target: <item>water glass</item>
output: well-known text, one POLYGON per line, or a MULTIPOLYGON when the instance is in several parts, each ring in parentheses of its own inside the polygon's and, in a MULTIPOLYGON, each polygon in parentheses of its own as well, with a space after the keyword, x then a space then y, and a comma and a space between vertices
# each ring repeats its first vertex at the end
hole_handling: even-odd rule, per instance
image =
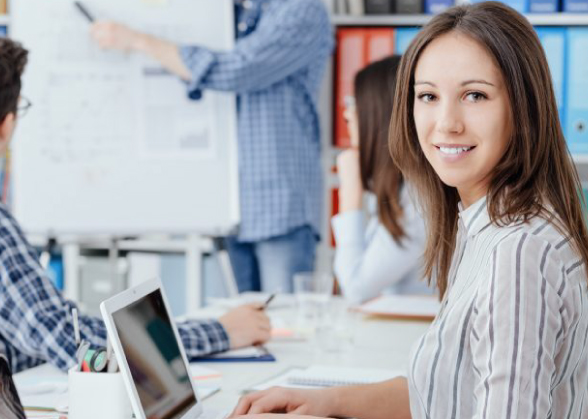
POLYGON ((329 308, 329 301, 333 292, 334 282, 333 274, 316 272, 304 272, 295 274, 293 278, 294 287, 294 291, 297 303, 297 321, 299 332, 304 335, 312 336, 319 325, 327 321, 329 308))

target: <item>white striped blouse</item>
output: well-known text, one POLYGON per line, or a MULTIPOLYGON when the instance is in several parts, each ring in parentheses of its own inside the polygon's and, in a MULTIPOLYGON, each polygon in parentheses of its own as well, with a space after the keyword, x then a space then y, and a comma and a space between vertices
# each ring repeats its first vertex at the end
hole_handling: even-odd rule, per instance
POLYGON ((413 419, 476 418, 588 418, 588 295, 586 270, 577 253, 573 251, 569 240, 559 233, 551 222, 538 217, 523 225, 498 226, 491 224, 484 198, 460 213, 456 247, 449 276, 449 286, 439 314, 427 332, 413 349, 409 371, 410 400, 413 419))

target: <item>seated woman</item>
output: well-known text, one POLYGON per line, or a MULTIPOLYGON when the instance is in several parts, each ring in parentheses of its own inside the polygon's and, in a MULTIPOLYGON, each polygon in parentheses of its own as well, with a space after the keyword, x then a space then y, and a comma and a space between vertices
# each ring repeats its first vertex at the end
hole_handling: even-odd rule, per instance
POLYGON ((588 236, 579 196, 580 181, 564 141, 546 57, 532 25, 521 15, 502 3, 487 2, 455 7, 432 18, 412 42, 401 63, 390 135, 393 159, 417 191, 424 210, 427 227, 424 274, 435 279, 443 300, 439 315, 413 349, 407 379, 399 378, 374 385, 317 390, 275 389, 245 396, 236 409, 236 413, 284 412, 319 416, 358 417, 365 419, 411 418, 588 418, 588 276, 588 236))
POLYGON ((394 56, 371 64, 357 74, 354 81, 355 103, 348 107, 345 114, 353 147, 338 155, 337 166, 340 180, 339 197, 339 214, 332 218, 332 225, 337 245, 334 265, 334 269, 345 298, 354 303, 360 303, 378 296, 384 291, 399 294, 429 294, 433 292, 423 279, 422 258, 425 245, 424 220, 412 202, 409 190, 398 167, 394 164, 388 150, 388 134, 398 67, 401 56, 394 56), (364 191, 369 191, 368 201, 364 209, 364 191), (366 226, 365 220, 366 211, 371 217, 366 226))

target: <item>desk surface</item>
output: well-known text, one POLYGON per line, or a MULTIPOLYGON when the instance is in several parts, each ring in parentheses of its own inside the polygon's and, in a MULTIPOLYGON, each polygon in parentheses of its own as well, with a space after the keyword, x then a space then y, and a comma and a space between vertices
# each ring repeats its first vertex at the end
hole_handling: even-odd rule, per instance
MULTIPOLYGON (((265 345, 276 358, 277 362, 223 363, 211 363, 203 362, 199 364, 222 372, 222 390, 204 401, 206 407, 227 409, 235 404, 243 390, 268 379, 293 366, 308 366, 314 364, 350 366, 356 367, 383 368, 403 371, 407 369, 410 351, 413 345, 426 330, 429 322, 392 320, 364 317, 360 317, 354 331, 354 344, 347 352, 329 352, 319 349, 315 339, 300 341, 274 340, 265 345)), ((45 365, 16 375, 17 384, 28 381, 36 376, 65 375, 52 367, 45 365)), ((292 308, 274 308, 268 312, 273 321, 289 324, 293 324, 296 311, 292 308)), ((198 316, 218 314, 214 310, 204 309, 198 316)))

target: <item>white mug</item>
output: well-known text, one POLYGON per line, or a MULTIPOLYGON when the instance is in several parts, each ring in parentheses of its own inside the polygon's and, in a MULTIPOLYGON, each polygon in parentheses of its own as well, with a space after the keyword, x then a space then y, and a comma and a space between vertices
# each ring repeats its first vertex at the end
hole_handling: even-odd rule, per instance
POLYGON ((69 408, 68 419, 132 419, 132 410, 129 397, 120 372, 114 373, 98 373, 77 371, 75 367, 69 370, 68 378, 69 384, 69 408))

